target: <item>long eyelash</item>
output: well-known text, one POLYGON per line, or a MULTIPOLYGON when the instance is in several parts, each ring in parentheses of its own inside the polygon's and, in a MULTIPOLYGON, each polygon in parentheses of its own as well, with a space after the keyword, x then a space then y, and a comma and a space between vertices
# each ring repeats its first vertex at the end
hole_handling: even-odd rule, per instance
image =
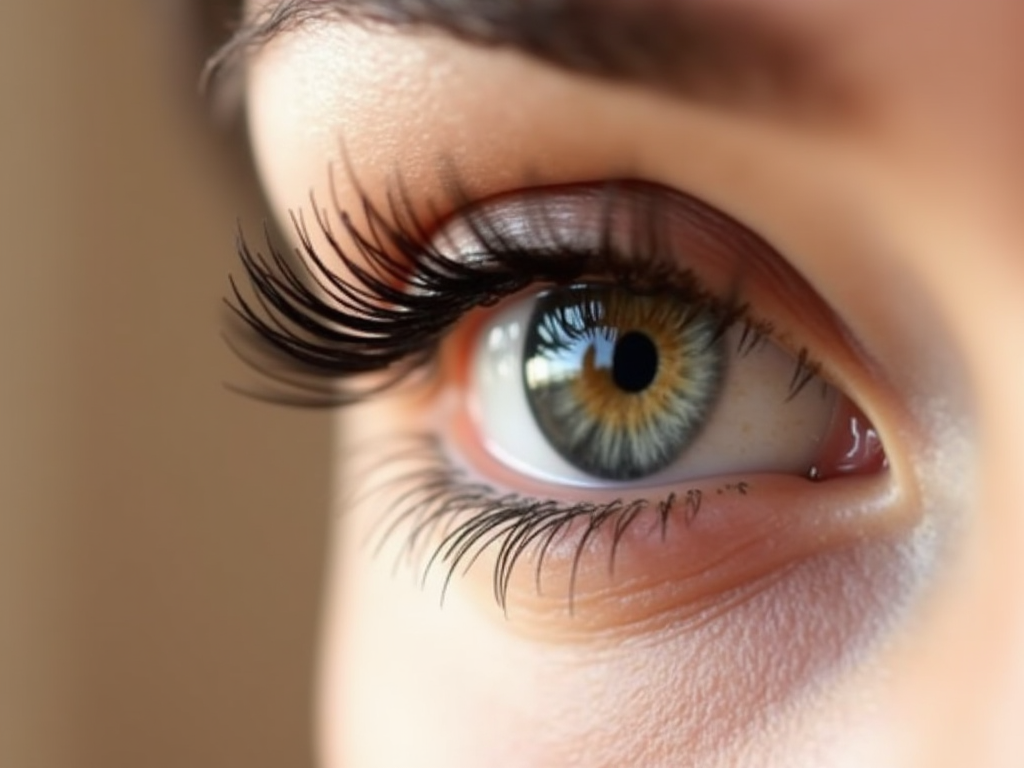
MULTIPOLYGON (((447 462, 436 435, 405 435, 397 448, 392 444, 376 460, 378 466, 388 465, 393 471, 375 485, 360 489, 358 502, 381 501, 389 511, 371 532, 368 540, 378 555, 397 532, 403 531, 403 543, 397 552, 394 567, 411 562, 423 585, 436 569, 442 572, 440 599, 442 603, 453 578, 468 571, 486 550, 497 547, 492 586, 495 599, 501 609, 507 611, 509 587, 516 564, 529 551, 535 556, 534 579, 536 592, 541 595, 543 563, 548 552, 573 523, 584 520, 585 526, 577 541, 568 584, 568 607, 571 613, 578 569, 588 543, 603 529, 611 526, 612 540, 607 568, 612 576, 617 550, 626 533, 644 511, 656 510, 663 538, 673 517, 681 514, 683 525, 690 525, 700 511, 701 493, 671 494, 658 502, 645 499, 566 503, 528 498, 514 493, 500 493, 486 483, 467 479, 467 473, 447 462)), ((374 472, 359 472, 363 476, 373 477, 374 472)))
MULTIPOLYGON (((431 223, 416 212, 403 188, 389 196, 386 215, 360 189, 362 228, 334 200, 333 215, 312 199, 313 223, 300 213, 290 216, 299 244, 293 254, 284 254, 266 234, 267 254, 253 250, 241 234, 237 246, 252 297, 232 278, 229 308, 250 334, 228 340, 239 355, 277 387, 246 393, 281 403, 313 407, 340 406, 358 402, 397 385, 432 361, 441 338, 471 309, 490 305, 535 283, 563 285, 590 274, 603 274, 636 291, 671 290, 684 299, 715 313, 721 335, 740 319, 747 322, 744 344, 753 349, 768 330, 763 324, 746 318, 747 306, 732 299, 709 295, 693 272, 673 268, 668 246, 658 232, 656 211, 647 211, 630 233, 642 258, 614 253, 611 233, 614 203, 630 188, 630 182, 608 182, 604 189, 603 233, 598 246, 588 251, 559 242, 553 228, 536 239, 548 245, 524 247, 510 240, 478 209, 463 218, 480 249, 466 261, 455 260, 430 242, 431 223), (326 244, 326 256, 314 244, 314 231, 326 244), (360 383, 354 380, 365 374, 384 374, 360 383)), ((450 191, 454 210, 467 201, 456 185, 450 191)), ((796 391, 806 382, 794 376, 796 391)))

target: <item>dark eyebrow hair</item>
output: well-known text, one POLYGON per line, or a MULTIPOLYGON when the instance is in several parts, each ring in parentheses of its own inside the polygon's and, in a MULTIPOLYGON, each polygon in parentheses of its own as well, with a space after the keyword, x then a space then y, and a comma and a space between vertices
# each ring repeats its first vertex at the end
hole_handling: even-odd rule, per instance
POLYGON ((243 22, 229 41, 208 63, 207 80, 234 66, 278 36, 314 21, 334 20, 409 31, 439 31, 474 45, 517 49, 537 59, 573 72, 667 91, 690 100, 745 111, 794 113, 833 117, 850 106, 852 92, 838 71, 827 66, 830 60, 825 42, 788 27, 763 6, 739 8, 714 0, 280 0, 243 22))

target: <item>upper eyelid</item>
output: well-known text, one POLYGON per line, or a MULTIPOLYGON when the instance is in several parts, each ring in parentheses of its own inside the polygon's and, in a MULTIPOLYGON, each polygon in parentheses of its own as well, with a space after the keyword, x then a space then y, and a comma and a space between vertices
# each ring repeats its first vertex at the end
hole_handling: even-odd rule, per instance
MULTIPOLYGON (((256 394, 294 405, 336 406, 358 401, 401 382, 429 360, 446 332, 471 309, 512 294, 539 280, 558 283, 592 277, 609 268, 637 289, 645 279, 651 289, 664 290, 670 285, 682 295, 695 297, 709 290, 706 281, 676 263, 674 246, 640 257, 652 229, 672 210, 685 211, 691 235, 702 228, 714 247, 728 251, 742 243, 748 272, 758 262, 771 265, 782 260, 768 244, 734 220, 683 193, 639 181, 614 181, 529 189, 472 202, 465 193, 451 191, 454 212, 437 224, 421 218, 407 192, 389 197, 390 210, 385 214, 360 192, 366 225, 358 228, 347 213, 338 208, 333 218, 312 201, 316 222, 309 226, 301 214, 292 214, 299 245, 293 260, 271 245, 268 257, 254 251, 241 239, 240 254, 255 300, 248 299, 232 280, 234 314, 280 357, 268 363, 257 346, 235 344, 242 357, 284 389, 256 394), (566 198, 576 202, 589 200, 609 229, 614 226, 616 204, 643 214, 628 229, 629 237, 642 236, 645 242, 629 241, 624 257, 605 251, 614 238, 610 233, 599 234, 589 247, 558 239, 551 220, 538 220, 535 212, 566 198), (501 232, 499 215, 487 213, 516 205, 516 199, 540 200, 533 216, 522 215, 533 230, 533 243, 501 232), (437 245, 453 227, 464 227, 489 255, 487 265, 460 263, 458 254, 437 245), (385 377, 349 390, 329 380, 378 372, 385 377), (345 248, 332 222, 340 221, 351 247, 345 248), (314 245, 315 228, 328 247, 325 251, 314 245), (283 359, 297 365, 282 369, 278 363, 283 359), (636 226, 648 227, 636 236, 636 226)), ((722 308, 724 317, 755 322, 743 307, 722 308)), ((582 223, 576 216, 568 228, 580 230, 582 223)), ((720 285, 716 302, 728 301, 720 285)))

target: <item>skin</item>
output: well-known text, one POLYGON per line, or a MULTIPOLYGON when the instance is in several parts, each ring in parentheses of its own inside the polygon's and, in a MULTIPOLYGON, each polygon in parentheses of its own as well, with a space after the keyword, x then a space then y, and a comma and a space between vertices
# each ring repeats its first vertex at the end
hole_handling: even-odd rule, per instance
POLYGON ((453 581, 439 609, 436 577, 421 585, 410 565, 393 566, 400 539, 391 540, 377 556, 365 542, 384 512, 378 499, 352 503, 346 492, 368 480, 358 460, 365 446, 419 430, 449 430, 474 470, 521 492, 572 499, 572 490, 541 488, 494 463, 474 441, 472 422, 444 417, 466 394, 462 373, 473 320, 455 331, 442 350, 442 381, 348 409, 338 415, 338 512, 328 576, 318 730, 324 766, 870 766, 901 768, 1024 766, 1024 477, 1019 437, 1024 434, 1024 210, 1024 6, 1013 0, 942 3, 896 0, 809 4, 784 0, 777 7, 826 40, 859 97, 855 108, 826 121, 702 106, 659 92, 568 74, 514 53, 479 48, 438 35, 397 34, 334 22, 312 24, 277 38, 249 60, 247 88, 254 152, 268 197, 281 221, 336 191, 340 208, 359 208, 346 158, 368 197, 381 202, 397 171, 415 201, 445 203, 437 169, 450 162, 474 199, 530 187, 629 176, 687 191, 742 222, 772 243, 833 311, 855 341, 853 353, 835 330, 774 306, 787 333, 823 358, 830 379, 871 417, 887 448, 889 471, 818 485, 765 480, 753 500, 734 497, 706 509, 691 529, 673 525, 662 543, 640 532, 627 539, 613 578, 600 562, 583 565, 571 616, 565 601, 569 564, 556 556, 538 596, 529 557, 512 580, 507 617, 490 594, 491 553, 453 581), (749 553, 712 566, 701 561, 734 545, 749 553))

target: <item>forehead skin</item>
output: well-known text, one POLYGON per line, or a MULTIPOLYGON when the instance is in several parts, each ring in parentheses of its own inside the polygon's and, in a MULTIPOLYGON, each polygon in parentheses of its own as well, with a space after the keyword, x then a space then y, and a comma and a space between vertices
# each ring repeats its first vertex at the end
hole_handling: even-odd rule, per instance
MULTIPOLYGON (((315 24, 280 37, 253 57, 249 74, 250 117, 255 152, 269 197, 279 217, 307 203, 311 190, 326 201, 332 172, 344 207, 355 202, 343 168, 349 160, 370 196, 380 196, 397 171, 410 189, 438 191, 439 169, 450 163, 473 194, 486 195, 531 184, 633 175, 685 189, 730 213, 772 241, 841 315, 907 400, 908 431, 920 433, 913 458, 928 509, 957 523, 957 543, 930 598, 865 683, 867 705, 816 713, 785 736, 789 757, 773 754, 779 765, 870 765, 904 768, 1015 767, 1024 764, 1019 712, 1024 712, 1024 479, 1020 441, 1024 435, 1024 92, 1024 4, 1011 0, 778 0, 759 4, 830 42, 829 55, 858 93, 857 109, 826 123, 698 105, 654 89, 605 82, 560 70, 513 52, 478 48, 434 34, 407 34, 337 23, 315 24)), ((435 604, 414 590, 410 596, 359 571, 348 543, 341 540, 334 569, 325 649, 324 736, 331 767, 351 745, 338 743, 359 701, 376 696, 341 678, 378 642, 400 651, 410 626, 433 627, 435 604)), ((425 687, 431 678, 392 660, 394 676, 368 662, 384 686, 425 687)), ((887 572, 865 577, 882 597, 903 595, 887 572)), ((531 707, 499 673, 488 680, 520 708, 531 707)), ((462 738, 459 733, 435 733, 424 727, 412 743, 462 738)), ((455 698, 475 686, 454 674, 444 681, 455 698)), ((671 707, 680 703, 653 683, 652 706, 671 707)), ((508 649, 508 639, 476 630, 485 647, 508 649)), ((498 712, 478 727, 501 742, 498 712)), ((507 651, 529 669, 529 652, 507 651)), ((552 765, 575 765, 565 751, 552 765)), ((358 748, 372 752, 373 733, 358 748)))

